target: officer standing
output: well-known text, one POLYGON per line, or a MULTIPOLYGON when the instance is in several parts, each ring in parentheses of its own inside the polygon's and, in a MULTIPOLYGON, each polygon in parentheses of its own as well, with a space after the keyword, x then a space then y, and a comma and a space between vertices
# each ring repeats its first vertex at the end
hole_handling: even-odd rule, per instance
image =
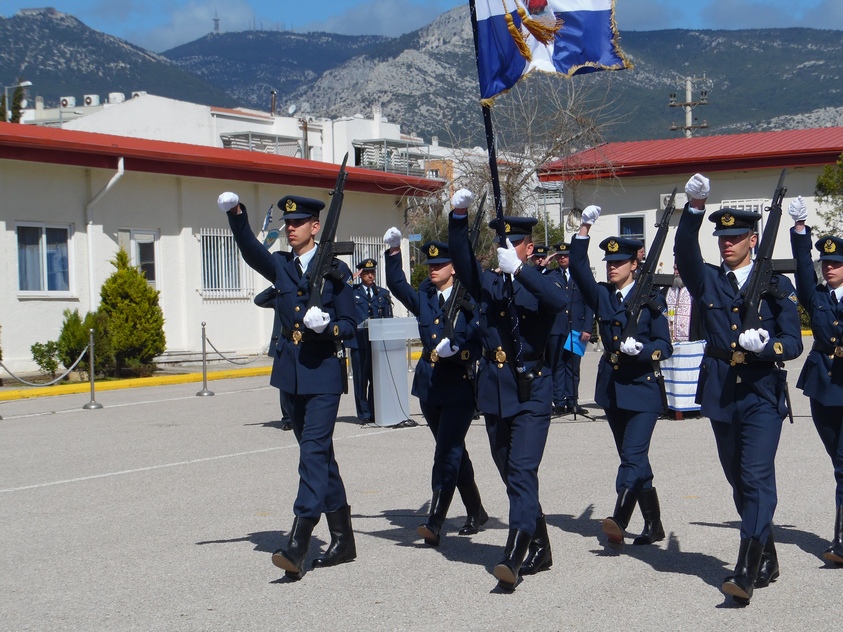
POLYGON ((560 415, 570 413, 577 415, 587 415, 589 411, 579 404, 578 396, 582 355, 575 351, 575 340, 568 342, 569 336, 576 336, 579 343, 585 346, 590 340, 593 327, 594 311, 584 302, 581 292, 572 278, 569 268, 570 262, 570 243, 561 242, 554 246, 558 267, 548 272, 559 276, 557 281, 564 288, 568 307, 556 317, 548 345, 548 363, 553 373, 553 415, 560 415))
POLYGON ((790 204, 789 213, 794 220, 791 238, 792 251, 796 262, 796 288, 799 301, 810 315, 814 342, 796 385, 810 398, 813 422, 827 452, 831 458, 836 482, 836 508, 833 540, 822 557, 838 566, 843 566, 843 341, 843 254, 843 239, 829 235, 821 237, 816 243, 825 285, 819 285, 811 255, 811 228, 806 226, 807 210, 801 196, 790 204))
POLYGON ((287 196, 278 201, 278 207, 284 210, 285 233, 292 252, 270 252, 256 239, 249 226, 246 210, 235 193, 226 192, 219 196, 218 207, 227 214, 235 240, 246 263, 274 284, 277 295, 275 304, 282 326, 275 357, 270 383, 284 392, 290 404, 293 430, 300 449, 298 493, 293 507, 295 516, 287 545, 273 553, 271 562, 284 570, 289 578, 300 579, 312 532, 322 514, 326 514, 331 540, 326 552, 313 560, 313 567, 324 567, 355 560, 356 550, 345 488, 334 455, 332 436, 341 396, 344 390, 345 364, 336 347, 354 336, 357 324, 351 288, 347 282, 351 275, 349 268, 339 260, 334 261, 343 278, 327 278, 323 289, 321 310, 316 305, 307 310, 309 265, 314 261, 318 248, 315 237, 319 230, 319 214, 325 204, 321 201, 297 196, 287 196))
MULTIPOLYGON (((472 250, 468 235, 467 208, 475 198, 469 190, 461 189, 455 193, 451 201, 453 209, 449 219, 449 248, 457 276, 480 307, 480 323, 483 346, 477 377, 478 407, 484 414, 493 458, 506 487, 509 500, 509 533, 502 560, 493 568, 501 590, 512 591, 519 577, 550 568, 552 559, 546 523, 538 498, 538 470, 546 443, 552 409, 552 374, 544 364, 545 349, 556 314, 565 309, 565 296, 557 282, 524 263, 533 252, 532 227, 538 222, 535 218, 503 217, 508 242, 506 248, 497 248, 500 271, 483 271, 472 250), (510 301, 514 303, 520 325, 520 338, 512 340, 509 316, 510 301), (512 297, 507 294, 505 275, 512 277, 512 297), (519 348, 523 371, 515 372, 519 348)), ((497 218, 489 226, 496 228, 497 218)))
POLYGON ((701 367, 696 400, 701 406, 701 414, 710 418, 723 471, 732 488, 734 501, 741 520, 738 560, 733 574, 725 578, 721 589, 741 605, 749 604, 754 588, 766 587, 780 575, 772 533, 772 521, 777 502, 774 462, 784 418, 787 414, 785 361, 798 357, 802 351, 801 331, 793 286, 784 275, 774 274, 772 280, 777 293, 760 297, 760 327, 743 331, 741 310, 744 300, 741 290, 748 280, 754 265, 751 252, 759 239, 754 229, 761 214, 724 207, 711 215, 723 264, 716 266, 703 262, 698 237, 710 188, 709 179, 696 173, 687 183, 685 189, 689 202, 682 213, 675 240, 675 258, 679 272, 694 300, 698 303, 707 346, 701 367))
POLYGON ((594 399, 605 410, 621 462, 618 470, 615 484, 617 497, 613 515, 603 520, 602 527, 608 538, 609 546, 615 548, 623 546, 625 532, 637 503, 641 506, 645 530, 632 542, 637 545, 648 545, 665 538, 660 516, 660 507, 648 454, 658 415, 664 411, 664 394, 658 363, 672 354, 668 322, 664 314, 666 310, 663 299, 654 291, 651 301, 658 309, 649 306, 641 311, 635 335, 624 339, 622 335, 628 323, 627 302, 633 289, 639 264, 637 254, 642 245, 641 241, 611 236, 598 245, 605 253, 607 283, 597 283, 592 274, 588 255, 589 231, 600 215, 600 206, 589 206, 583 210, 581 227, 571 246, 571 273, 586 302, 596 315, 605 351, 599 363, 594 399))
MULTIPOLYGON (((362 326, 357 329, 356 346, 351 348, 351 355, 356 408, 358 419, 363 423, 374 422, 374 397, 372 355, 368 327, 362 326)), ((366 258, 356 265, 360 282, 353 286, 353 293, 358 322, 361 326, 367 319, 391 318, 393 315, 390 291, 375 284, 377 265, 376 259, 366 258)))
POLYGON ((442 527, 455 491, 459 491, 468 514, 466 522, 459 531, 459 535, 473 535, 488 521, 475 480, 473 466, 465 446, 465 437, 475 413, 474 368, 481 351, 479 328, 475 306, 464 296, 454 296, 454 271, 447 244, 435 240, 424 244, 420 249, 427 257, 429 276, 416 290, 408 283, 401 266, 400 246, 401 231, 394 227, 386 231, 384 241, 389 248, 385 253, 387 285, 399 301, 417 318, 423 351, 415 370, 411 394, 419 398, 421 410, 435 439, 435 448, 431 482, 432 496, 428 520, 417 528, 426 543, 434 547, 440 544, 442 527), (446 311, 454 300, 461 300, 456 319, 446 332, 446 311))

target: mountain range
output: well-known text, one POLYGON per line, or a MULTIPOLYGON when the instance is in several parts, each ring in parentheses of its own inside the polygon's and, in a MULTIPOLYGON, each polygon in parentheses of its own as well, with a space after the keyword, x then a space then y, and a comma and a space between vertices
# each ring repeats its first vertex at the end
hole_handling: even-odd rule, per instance
MULTIPOLYGON (((159 55, 92 29, 72 16, 51 9, 29 10, 0 20, 0 80, 7 85, 26 78, 49 106, 63 96, 142 90, 162 96, 223 107, 241 106, 268 111, 272 90, 276 90, 279 113, 284 114, 293 106, 299 115, 334 118, 369 113, 378 104, 387 120, 400 123, 404 131, 425 137, 471 137, 482 127, 473 43, 467 8, 460 5, 425 27, 399 37, 360 36, 282 31, 249 31, 208 35, 159 55)), ((708 104, 694 109, 695 124, 707 120, 708 127, 694 134, 706 134, 843 125, 843 31, 790 28, 749 30, 678 30, 621 32, 620 46, 635 67, 631 70, 594 73, 569 80, 610 95, 615 113, 622 113, 622 123, 605 129, 606 141, 671 138, 670 124, 684 125, 683 109, 667 107, 671 92, 684 101, 686 76, 693 78, 692 100, 699 100, 700 90, 707 90, 708 104)))

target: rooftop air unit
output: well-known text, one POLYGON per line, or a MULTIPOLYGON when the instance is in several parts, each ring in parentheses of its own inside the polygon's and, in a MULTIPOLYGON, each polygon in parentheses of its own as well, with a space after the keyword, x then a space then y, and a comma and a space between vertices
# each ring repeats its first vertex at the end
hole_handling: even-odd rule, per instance
POLYGON ((71 96, 64 96, 60 98, 60 107, 65 108, 72 108, 76 106, 76 101, 75 97, 71 96))
POLYGON ((100 105, 100 96, 96 94, 90 94, 84 96, 84 102, 85 106, 96 106, 100 105))
POLYGON ((132 94, 132 99, 147 95, 147 91, 133 91, 132 94))
POLYGON ((125 102, 125 97, 124 93, 118 92, 113 92, 108 94, 108 100, 109 104, 117 104, 125 102))

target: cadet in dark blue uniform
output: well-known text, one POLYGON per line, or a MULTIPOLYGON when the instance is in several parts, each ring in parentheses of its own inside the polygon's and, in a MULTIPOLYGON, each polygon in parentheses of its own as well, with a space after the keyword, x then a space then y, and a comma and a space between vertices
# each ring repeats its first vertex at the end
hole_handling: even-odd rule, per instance
POLYGON ((421 250, 427 257, 429 277, 420 284, 417 292, 408 282, 401 267, 400 245, 401 231, 391 227, 383 238, 389 249, 385 254, 387 285, 399 301, 417 318, 423 351, 415 370, 412 394, 419 398, 421 410, 436 441, 431 483, 432 497, 428 520, 417 529, 428 545, 439 546, 441 530, 455 491, 459 490, 468 514, 466 523, 459 531, 460 535, 474 535, 488 520, 475 482, 474 469, 465 446, 465 437, 475 413, 474 368, 481 351, 479 328, 475 307, 467 302, 460 308, 450 338, 445 330, 445 311, 453 299, 454 272, 447 244, 432 241, 422 245, 421 250))
POLYGON ((597 283, 592 274, 588 256, 589 230, 599 217, 600 207, 588 206, 582 213, 582 224, 577 237, 571 243, 571 273, 586 303, 597 315, 599 331, 605 351, 599 363, 594 400, 605 410, 621 462, 616 477, 617 497, 613 515, 603 521, 602 527, 612 547, 622 546, 626 529, 636 506, 639 502, 644 519, 644 530, 633 542, 638 545, 646 545, 664 539, 665 535, 660 518, 660 507, 648 454, 658 415, 664 411, 664 398, 658 363, 672 354, 668 321, 664 314, 666 307, 661 296, 654 292, 652 299, 661 311, 648 308, 641 310, 636 336, 623 339, 622 334, 628 322, 626 304, 635 283, 635 272, 639 266, 637 254, 644 244, 637 240, 609 236, 598 245, 605 253, 607 283, 597 283))
POLYGON ((314 261, 318 246, 314 240, 319 228, 319 213, 324 206, 322 201, 290 195, 278 201, 278 207, 284 210, 285 234, 292 251, 270 253, 255 237, 249 225, 246 210, 235 193, 220 194, 218 205, 227 215, 236 242, 246 263, 274 284, 276 292, 275 305, 282 326, 270 383, 284 392, 290 404, 293 429, 300 448, 298 492, 294 506, 295 517, 287 546, 273 553, 272 561, 294 579, 300 579, 312 532, 322 513, 326 514, 331 541, 325 553, 313 560, 314 567, 328 566, 351 561, 357 556, 346 493, 334 455, 332 436, 344 383, 345 365, 340 356, 342 341, 354 337, 357 325, 351 287, 346 283, 351 276, 350 269, 337 259, 335 263, 342 273, 342 279, 325 281, 322 297, 322 310, 315 306, 308 309, 308 265, 314 261))
POLYGON ((781 368, 784 361, 798 357, 802 351, 801 331, 793 286, 785 276, 775 274, 772 281, 777 289, 776 296, 766 295, 759 300, 762 319, 757 329, 742 330, 742 289, 753 268, 752 251, 758 238, 754 228, 761 214, 725 208, 711 214, 723 265, 717 266, 703 262, 698 239, 710 186, 707 178, 696 173, 685 186, 689 202, 682 214, 675 239, 675 260, 680 274, 698 307, 707 344, 701 367, 696 400, 701 406, 701 414, 710 418, 722 467, 733 492, 734 501, 741 520, 739 554, 735 572, 724 580, 722 590, 740 604, 748 604, 754 589, 766 586, 780 575, 772 536, 772 521, 777 502, 774 462, 784 418, 788 412, 786 400, 786 372, 781 368))
POLYGON ((801 197, 790 203, 789 212, 795 223, 791 236, 792 251, 796 261, 796 288, 799 301, 810 315, 814 342, 796 385, 809 397, 814 425, 832 461, 836 483, 836 509, 833 539, 823 558, 843 567, 843 299, 843 238, 827 235, 819 238, 816 244, 826 285, 818 284, 811 254, 811 229, 805 225, 807 210, 801 197))
POLYGON ((585 415, 589 412, 578 403, 578 397, 580 378, 581 355, 577 354, 566 341, 573 331, 579 337, 579 341, 585 345, 590 341, 593 326, 594 312, 584 301, 581 292, 572 278, 569 270, 570 258, 570 244, 562 242, 554 246, 558 267, 550 269, 548 273, 558 275, 557 280, 566 293, 568 306, 564 311, 557 315, 548 345, 548 362, 553 372, 553 411, 555 415, 570 413, 585 415))
POLYGON ((471 249, 468 234, 467 208, 473 199, 471 192, 461 188, 452 199, 453 210, 449 222, 449 247, 457 276, 480 307, 480 321, 483 349, 477 376, 478 407, 484 414, 493 457, 506 487, 509 500, 509 533, 502 560, 495 567, 494 574, 503 590, 512 590, 520 575, 531 574, 551 567, 552 560, 546 522, 538 498, 538 470, 546 442, 552 407, 552 374, 544 365, 545 349, 556 314, 565 308, 565 296, 560 286, 549 277, 524 264, 533 249, 531 233, 535 218, 503 217, 510 248, 498 248, 499 272, 483 271, 471 249), (520 374, 522 391, 519 399, 519 381, 515 378, 513 343, 507 314, 508 300, 505 296, 505 274, 512 274, 513 297, 520 324, 520 348, 524 371, 520 374))
MULTIPOLYGON (((351 354, 356 409, 358 418, 362 423, 374 422, 374 399, 372 358, 368 328, 360 327, 356 335, 356 346, 351 349, 351 354)), ((358 323, 361 324, 368 319, 389 318, 393 316, 390 292, 374 283, 378 263, 370 257, 358 263, 357 267, 360 283, 353 285, 353 291, 358 323)))

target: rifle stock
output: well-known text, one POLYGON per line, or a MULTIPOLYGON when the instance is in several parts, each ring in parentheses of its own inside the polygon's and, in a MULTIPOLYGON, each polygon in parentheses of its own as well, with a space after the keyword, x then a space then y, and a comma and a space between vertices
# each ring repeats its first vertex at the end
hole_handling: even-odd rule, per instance
MULTIPOLYGON (((455 278, 452 290, 451 299, 445 311, 444 331, 443 335, 453 341, 454 330, 460 310, 466 303, 466 291, 464 286, 458 278, 455 278)), ((471 245, 471 251, 475 252, 485 211, 484 209, 486 197, 486 193, 484 193, 480 200, 478 210, 475 216, 473 225, 469 231, 469 241, 471 245)))

